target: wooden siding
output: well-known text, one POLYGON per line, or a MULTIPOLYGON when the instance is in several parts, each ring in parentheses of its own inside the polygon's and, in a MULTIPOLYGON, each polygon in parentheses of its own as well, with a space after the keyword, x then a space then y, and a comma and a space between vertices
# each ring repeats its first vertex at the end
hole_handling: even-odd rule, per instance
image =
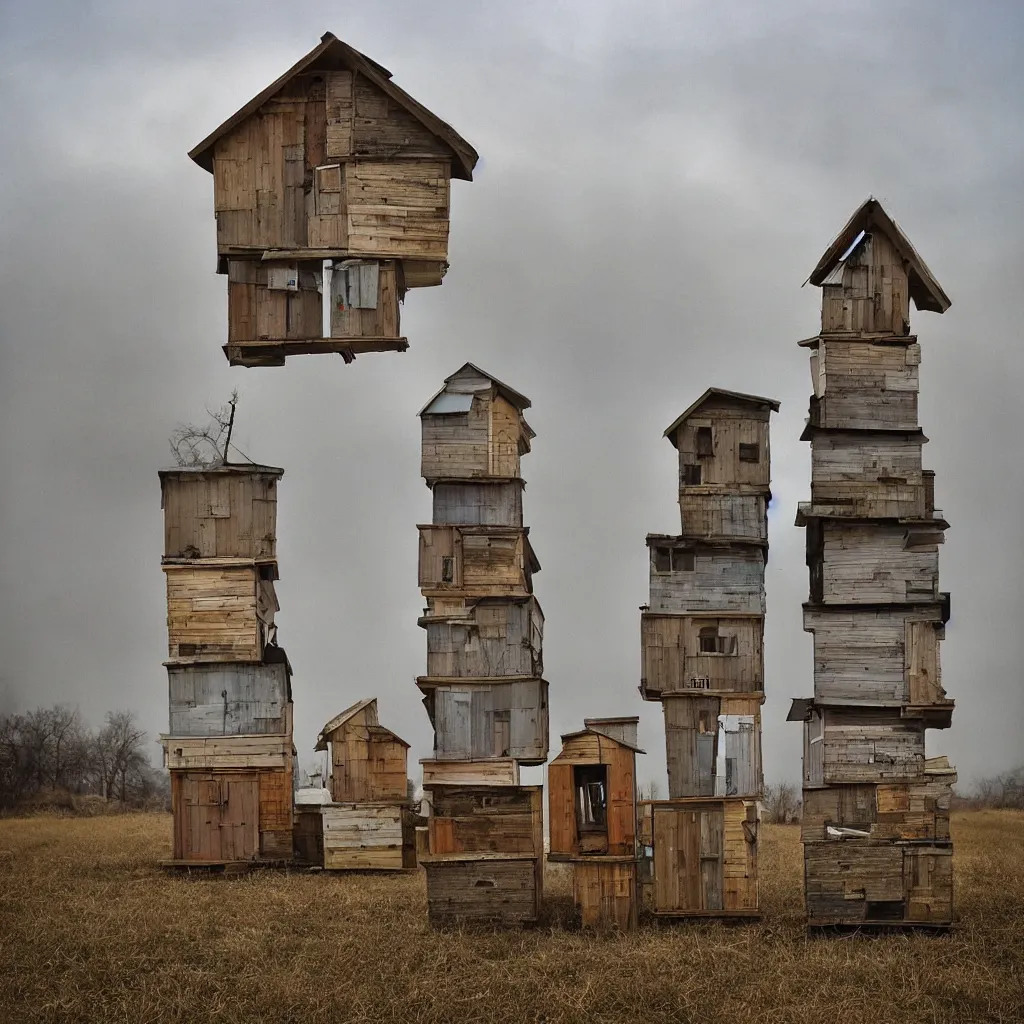
POLYGON ((471 605, 466 616, 426 621, 427 641, 427 675, 433 677, 480 677, 511 676, 540 677, 543 671, 542 653, 543 616, 536 599, 526 601, 482 600, 471 605))
POLYGON ((553 857, 576 857, 585 855, 577 822, 576 792, 573 768, 577 766, 606 765, 606 842, 600 852, 609 856, 634 856, 636 845, 636 806, 635 751, 604 735, 589 731, 565 740, 561 751, 548 767, 549 823, 549 850, 553 857))
POLYGON ((377 725, 375 710, 370 721, 364 710, 325 736, 330 748, 331 768, 328 784, 333 800, 339 803, 352 803, 364 801, 405 802, 408 794, 407 767, 407 747, 388 730, 377 725))
MULTIPOLYGON (((400 335, 400 301, 404 294, 399 282, 398 264, 394 261, 348 261, 335 263, 331 274, 330 333, 331 338, 384 338, 397 339, 400 335), (372 291, 369 297, 353 295, 358 281, 363 280, 364 285, 367 278, 372 278, 372 291)), ((306 336, 319 337, 323 328, 318 324, 315 334, 306 336)))
POLYGON ((165 767, 172 771, 186 770, 290 768, 292 755, 292 736, 274 734, 201 737, 159 737, 165 753, 165 767))
POLYGON ((702 916, 755 915, 758 908, 757 873, 757 846, 758 828, 757 805, 752 801, 729 800, 720 802, 674 803, 656 802, 652 804, 652 820, 654 855, 654 913, 669 916, 702 916))
POLYGON ((324 866, 326 870, 399 870, 416 866, 415 849, 415 826, 410 808, 403 803, 337 803, 322 806, 324 866))
POLYGON ((523 523, 522 499, 523 483, 518 480, 505 481, 471 482, 448 483, 440 480, 433 487, 433 523, 437 525, 498 526, 521 527, 523 523))
POLYGON ((283 662, 272 664, 210 664, 169 667, 169 735, 174 736, 224 736, 244 734, 291 734, 291 705, 287 667, 283 662))
POLYGON ((823 780, 825 784, 887 782, 908 780, 921 776, 924 766, 924 727, 920 721, 902 719, 900 709, 850 709, 830 707, 823 709, 824 732, 823 749, 823 780))
POLYGON ((456 926, 462 923, 511 925, 533 923, 538 919, 541 895, 537 866, 539 858, 495 858, 425 862, 429 923, 434 927, 456 926))
POLYGON ((811 600, 817 603, 832 604, 876 604, 938 601, 939 545, 943 539, 941 530, 904 525, 859 524, 817 520, 807 524, 807 558, 811 579, 811 600))
POLYGON ((645 613, 641 616, 642 689, 647 696, 653 697, 678 691, 720 691, 754 693, 763 691, 763 618, 696 617, 645 613), (701 653, 700 648, 700 632, 714 628, 735 653, 701 653))
POLYGON ((434 857, 450 854, 488 853, 527 853, 543 857, 543 787, 480 787, 436 786, 431 789, 432 813, 428 822, 430 855, 434 857))
POLYGON ((443 761, 473 761, 511 757, 525 764, 540 764, 547 758, 549 742, 549 718, 546 681, 537 679, 490 683, 444 684, 429 687, 426 703, 434 729, 434 758, 443 761))
POLYGON ((804 843, 835 841, 828 833, 829 826, 866 832, 866 838, 885 840, 946 841, 950 838, 949 816, 952 788, 957 776, 953 773, 926 774, 903 782, 879 784, 842 785, 804 790, 800 837, 804 843))
POLYGON ((683 613, 701 611, 736 612, 765 614, 764 573, 765 562, 763 550, 754 544, 712 548, 683 542, 681 538, 648 537, 650 552, 650 593, 649 608, 651 612, 683 613), (657 571, 657 551, 660 546, 693 551, 693 569, 680 571, 657 571))
POLYGON ((273 582, 257 566, 191 565, 164 565, 167 583, 167 620, 170 658, 199 661, 260 661, 272 629, 277 605, 273 582))
POLYGON ((819 339, 811 355, 811 372, 814 394, 810 406, 810 425, 830 428, 912 430, 918 426, 918 405, 920 345, 876 340, 847 340, 819 339))
POLYGON ((438 785, 479 786, 519 786, 519 762, 510 758, 486 761, 436 761, 424 758, 420 761, 423 777, 423 788, 431 788, 438 785))
POLYGON ((822 332, 858 332, 906 335, 909 330, 909 285, 905 262, 888 238, 879 231, 868 236, 828 280, 837 277, 836 283, 822 285, 822 332))
POLYGON ((702 487, 688 487, 679 494, 682 533, 688 537, 714 539, 741 539, 767 541, 767 498, 761 494, 736 494, 702 493, 702 487))
POLYGON ((532 593, 532 571, 525 529, 497 527, 463 527, 420 525, 419 584, 424 595, 442 596, 451 592, 474 596, 497 596, 526 597, 532 593))
POLYGON ((160 473, 164 516, 164 556, 168 558, 234 558, 273 559, 276 555, 277 473, 165 471, 160 473))
POLYGON ((938 607, 905 605, 888 608, 832 609, 804 607, 804 629, 814 634, 814 690, 817 701, 851 704, 877 705, 936 704, 946 702, 941 685, 938 646, 944 631, 938 607))
POLYGON ((944 844, 930 846, 893 844, 849 839, 843 841, 806 844, 804 848, 807 918, 811 925, 914 924, 946 926, 952 922, 952 848, 944 844))
POLYGON ((322 268, 319 262, 295 264, 236 260, 228 260, 228 344, 267 339, 300 339, 319 338, 323 333, 322 268), (280 282, 281 276, 288 273, 294 274, 295 288, 284 287, 280 282))
POLYGON ((918 434, 857 434, 838 431, 830 434, 815 433, 812 437, 812 471, 811 492, 813 509, 821 515, 881 518, 923 518, 925 514, 925 491, 922 470, 922 436, 918 434))
POLYGON ((580 913, 582 926, 599 932, 614 931, 631 931, 637 927, 637 866, 635 862, 596 861, 588 863, 578 862, 573 865, 573 898, 580 913))

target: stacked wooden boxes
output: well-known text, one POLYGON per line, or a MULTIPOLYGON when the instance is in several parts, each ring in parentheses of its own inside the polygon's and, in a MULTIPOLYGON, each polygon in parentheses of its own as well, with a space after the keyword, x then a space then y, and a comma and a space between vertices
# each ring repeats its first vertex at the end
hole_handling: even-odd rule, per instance
POLYGON ((767 507, 770 500, 769 418, 780 404, 771 399, 710 388, 664 432, 679 453, 679 495, 682 531, 678 536, 650 535, 650 603, 642 609, 642 697, 662 702, 665 720, 669 799, 652 803, 649 810, 653 855, 654 913, 667 916, 755 916, 758 912, 757 885, 758 801, 762 794, 760 708, 764 698, 763 637, 765 607, 764 572, 767 553, 767 507))
POLYGON ((417 818, 412 809, 408 790, 407 761, 408 743, 379 724, 376 698, 369 698, 358 702, 327 722, 319 734, 315 750, 328 751, 330 768, 328 779, 331 802, 305 808, 302 816, 310 816, 311 831, 319 828, 317 848, 323 850, 322 865, 327 870, 398 870, 416 867, 415 834, 417 818))
POLYGON ((232 365, 282 365, 289 354, 339 352, 348 363, 360 352, 403 351, 408 343, 400 334, 399 304, 409 288, 439 285, 447 268, 450 178, 471 179, 477 152, 451 128, 392 82, 389 71, 327 32, 315 48, 189 152, 190 158, 213 175, 219 272, 228 278, 228 343, 223 347, 232 365), (330 291, 330 332, 324 337, 323 293, 330 291))
POLYGON ((169 732, 161 738, 171 776, 174 826, 172 862, 184 864, 290 860, 292 852, 292 787, 293 770, 291 670, 284 652, 276 643, 276 498, 281 469, 251 464, 213 466, 160 471, 165 530, 163 569, 166 575, 169 646, 169 732))
POLYGON ((436 925, 458 920, 513 923, 537 920, 543 877, 542 787, 519 785, 519 766, 543 764, 548 752, 547 682, 542 678, 543 613, 533 593, 532 575, 540 569, 523 523, 520 457, 529 451, 533 433, 522 415, 530 400, 468 362, 450 377, 420 413, 422 428, 422 474, 433 494, 433 523, 419 526, 419 584, 427 606, 419 623, 427 632, 427 674, 417 680, 434 729, 434 756, 423 763, 423 784, 431 806, 426 868, 430 922, 436 925))
POLYGON ((572 863, 574 899, 585 928, 629 930, 637 925, 637 828, 636 753, 644 753, 636 746, 638 717, 623 718, 585 719, 584 730, 561 736, 563 747, 548 768, 550 846, 548 860, 572 863))
POLYGON ((852 217, 810 276, 823 292, 821 334, 800 344, 810 351, 813 392, 805 437, 812 445, 811 502, 798 506, 797 525, 805 527, 811 594, 804 608, 804 628, 814 635, 814 697, 795 701, 789 718, 805 723, 803 827, 806 908, 810 925, 948 925, 953 917, 949 805, 955 774, 945 759, 925 757, 925 729, 949 727, 953 705, 941 688, 938 647, 949 615, 948 595, 939 592, 938 551, 948 525, 934 506, 933 474, 922 469, 923 434, 918 424, 919 345, 910 331, 909 299, 919 308, 942 313, 950 302, 905 236, 875 200, 868 200, 852 217))

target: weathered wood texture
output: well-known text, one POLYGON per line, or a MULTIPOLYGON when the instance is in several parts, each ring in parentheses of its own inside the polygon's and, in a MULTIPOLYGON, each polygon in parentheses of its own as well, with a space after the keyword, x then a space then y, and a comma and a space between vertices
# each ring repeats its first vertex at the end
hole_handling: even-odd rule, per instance
POLYGON ((265 339, 297 339, 318 338, 323 334, 322 267, 318 261, 298 263, 228 260, 228 344, 265 339))
POLYGON ((405 803, 371 802, 347 803, 337 802, 322 806, 324 868, 330 870, 397 870, 416 867, 415 838, 415 822, 413 812, 405 803))
POLYGON ((822 286, 822 332, 879 333, 900 336, 909 334, 909 282, 904 259, 883 232, 878 231, 867 235, 852 253, 835 269, 822 286))
POLYGON ((547 759, 549 742, 548 684, 542 678, 497 682, 476 681, 463 684, 436 683, 432 680, 420 679, 420 686, 426 690, 425 703, 434 728, 434 755, 440 761, 471 761, 512 758, 525 764, 539 764, 547 759))
POLYGON ((430 856, 436 857, 452 854, 487 853, 527 853, 543 858, 543 786, 520 787, 434 786, 430 791, 432 812, 428 822, 430 856))
POLYGON ((541 893, 538 883, 538 858, 492 859, 425 862, 429 921, 432 927, 457 926, 462 923, 489 925, 515 925, 535 922, 538 918, 541 893))
POLYGON ((948 703, 941 682, 939 643, 944 634, 941 605, 897 605, 885 608, 835 609, 807 606, 804 611, 804 629, 814 634, 814 693, 819 702, 874 705, 938 705, 948 703))
POLYGON ((532 575, 538 568, 525 528, 497 527, 465 527, 420 525, 419 584, 424 596, 442 596, 453 593, 475 596, 528 597, 532 592, 532 575))
POLYGON ((811 492, 812 506, 818 515, 881 518, 925 518, 925 489, 922 471, 922 435, 918 433, 860 433, 832 431, 812 433, 812 469, 811 492))
POLYGON ((690 538, 758 540, 767 543, 767 498, 762 494, 724 494, 707 492, 717 492, 719 488, 691 486, 680 492, 679 498, 682 534, 690 538))
POLYGON ((760 616, 727 617, 643 614, 641 618, 642 690, 649 699, 679 691, 719 691, 753 693, 763 691, 763 620, 760 616))
POLYGON ((845 523, 835 520, 811 520, 806 531, 807 562, 810 573, 810 601, 817 604, 876 604, 938 601, 939 546, 943 541, 942 529, 926 524, 845 523))
POLYGON ((649 535, 647 541, 650 551, 650 591, 649 608, 651 612, 681 613, 702 611, 737 612, 763 615, 765 611, 764 577, 765 553, 761 546, 745 544, 703 545, 685 538, 649 535))
POLYGON ((278 608, 271 568, 251 565, 163 565, 167 583, 167 619, 170 658, 185 661, 261 661, 265 645, 273 635, 274 615, 278 608))
POLYGON ((433 521, 434 525, 499 526, 521 527, 523 523, 523 482, 519 480, 504 481, 484 481, 451 483, 439 480, 433 487, 433 521))
POLYGON ((817 340, 810 357, 813 394, 810 405, 810 422, 812 426, 853 429, 914 430, 918 425, 918 369, 921 358, 920 346, 908 339, 839 340, 822 338, 817 340))
POLYGON ((614 931, 632 931, 637 926, 637 866, 635 862, 595 861, 588 863, 578 862, 573 864, 573 891, 574 901, 579 910, 583 927, 601 932, 614 931))
POLYGON ((235 770, 215 772, 172 770, 173 859, 181 862, 270 861, 289 861, 292 857, 292 773, 290 764, 274 770, 252 771, 235 770))
POLYGON ((665 696, 663 700, 669 797, 673 799, 689 797, 759 797, 763 787, 761 761, 760 706, 752 701, 740 711, 733 711, 722 698, 715 697, 665 696))
POLYGON ((329 749, 331 766, 328 784, 332 798, 336 803, 383 802, 391 804, 407 801, 407 744, 392 732, 379 724, 376 699, 362 702, 328 722, 320 734, 317 750, 329 749))
POLYGON ((437 761, 423 758, 420 762, 423 775, 423 785, 425 789, 440 785, 473 786, 519 786, 519 761, 510 758, 480 761, 437 761))
POLYGON ((422 449, 421 474, 431 487, 437 480, 466 480, 483 478, 520 479, 520 456, 529 452, 533 431, 526 422, 521 410, 529 406, 529 401, 488 376, 471 364, 467 364, 446 380, 444 387, 421 412, 422 449))
POLYGON ((924 726, 921 721, 903 718, 900 708, 854 708, 828 707, 817 710, 805 726, 805 751, 817 735, 822 735, 820 760, 821 776, 817 775, 818 755, 808 764, 805 759, 805 785, 888 782, 910 780, 921 776, 924 768, 924 726))
MULTIPOLYGON (((598 732, 588 731, 564 737, 562 750, 548 767, 549 828, 549 851, 553 858, 591 855, 634 856, 636 851, 636 810, 635 749, 598 732), (577 769, 603 765, 604 822, 597 825, 586 823, 582 803, 584 795, 580 790, 581 773, 577 769)), ((593 773, 586 773, 587 780, 593 773)))
POLYGON ((934 772, 926 770, 921 776, 899 783, 841 785, 804 790, 800 837, 804 843, 819 842, 833 839, 828 828, 854 830, 866 833, 865 839, 948 841, 950 837, 949 816, 952 788, 957 776, 954 771, 934 772))
POLYGON ((720 802, 653 802, 652 821, 654 856, 654 913, 667 916, 702 916, 755 915, 758 908, 757 863, 758 812, 755 801, 729 800, 720 802))
POLYGON ((291 735, 266 734, 260 735, 202 736, 160 736, 165 755, 165 767, 171 770, 197 770, 258 768, 263 769, 290 767, 292 756, 292 739, 291 735))
POLYGON ((228 469, 202 471, 187 469, 163 470, 160 474, 164 520, 164 557, 178 559, 201 558, 231 558, 272 559, 276 557, 276 529, 277 483, 284 471, 267 467, 254 467, 250 472, 239 466, 228 469))
POLYGON ((292 734, 291 698, 287 665, 281 662, 273 664, 209 664, 168 667, 169 689, 169 736, 226 736, 243 734, 292 734))
POLYGON ((620 717, 584 718, 584 729, 599 733, 614 740, 628 744, 634 747, 638 747, 638 732, 639 716, 626 716, 620 717))
POLYGON ((400 302, 405 294, 399 264, 395 261, 364 261, 349 260, 334 263, 331 275, 330 333, 332 338, 398 338, 400 334, 400 302))
POLYGON ((301 866, 324 867, 323 818, 321 805, 297 805, 295 809, 293 837, 293 860, 301 866))
POLYGON ((944 926, 952 923, 953 898, 952 881, 952 848, 946 844, 925 845, 896 843, 878 843, 872 840, 844 839, 805 845, 805 882, 808 922, 812 925, 910 924, 944 926))
POLYGON ((692 486, 717 485, 719 492, 723 489, 733 492, 766 493, 770 487, 769 409, 723 395, 714 395, 705 400, 696 412, 680 424, 673 437, 673 442, 679 453, 680 491, 689 491, 692 486), (699 481, 690 480, 694 473, 686 467, 697 467, 701 468, 699 481))
POLYGON ((427 675, 433 677, 478 677, 511 676, 538 677, 543 673, 542 648, 543 614, 535 597, 524 601, 494 600, 486 599, 474 602, 467 608, 467 615, 442 619, 430 618, 421 621, 427 631, 427 675))

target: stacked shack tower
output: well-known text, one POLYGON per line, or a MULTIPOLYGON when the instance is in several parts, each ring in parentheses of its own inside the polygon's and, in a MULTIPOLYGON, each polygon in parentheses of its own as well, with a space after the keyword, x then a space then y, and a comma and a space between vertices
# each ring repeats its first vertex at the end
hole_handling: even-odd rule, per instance
POLYGON ((223 463, 213 467, 179 468, 160 472, 165 531, 163 566, 167 588, 169 732, 161 737, 171 778, 173 823, 173 865, 290 860, 292 853, 292 815, 293 769, 291 671, 286 655, 276 642, 275 612, 277 484, 284 470, 267 466, 223 463))
POLYGON ((405 351, 407 343, 400 330, 399 306, 408 289, 440 285, 447 268, 450 179, 471 180, 478 154, 453 129, 396 85, 387 69, 327 32, 318 46, 198 144, 188 156, 213 175, 219 273, 228 276, 228 338, 224 350, 232 366, 280 366, 290 354, 340 353, 348 363, 360 352, 405 351), (323 295, 330 294, 329 327, 325 335, 323 295))
POLYGON ((523 523, 520 457, 529 451, 533 432, 522 415, 530 400, 469 362, 451 376, 420 413, 422 428, 422 474, 434 498, 432 524, 419 526, 419 584, 427 606, 419 623, 427 632, 427 674, 417 680, 434 729, 434 756, 423 764, 423 784, 431 805, 428 855, 425 859, 430 923, 439 924, 458 919, 524 922, 536 920, 541 896, 543 864, 542 787, 519 785, 519 766, 544 764, 548 751, 547 683, 542 677, 543 614, 533 591, 532 576, 540 569, 523 523))
POLYGON ((811 502, 798 506, 797 525, 805 527, 811 593, 804 607, 804 628, 814 636, 814 697, 795 701, 789 718, 805 722, 803 831, 807 915, 810 925, 948 925, 953 917, 949 805, 954 773, 945 758, 925 757, 925 729, 949 727, 953 706, 940 685, 939 646, 949 614, 949 597, 938 590, 938 551, 948 525, 934 506, 934 474, 922 469, 923 434, 918 424, 918 369, 922 351, 910 331, 909 300, 919 309, 943 313, 951 302, 905 236, 875 200, 869 199, 853 216, 814 269, 809 281, 823 289, 821 334, 800 343, 810 351, 813 392, 805 435, 812 448, 811 502))
POLYGON ((780 403, 768 398, 710 388, 664 432, 679 454, 680 535, 647 535, 650 560, 650 602, 641 611, 642 697, 663 703, 665 725, 669 799, 651 802, 647 837, 653 841, 654 913, 665 916, 692 917, 755 916, 758 912, 757 883, 758 801, 762 794, 760 709, 764 698, 763 640, 765 607, 764 574, 768 548, 767 509, 770 498, 769 419, 780 403))

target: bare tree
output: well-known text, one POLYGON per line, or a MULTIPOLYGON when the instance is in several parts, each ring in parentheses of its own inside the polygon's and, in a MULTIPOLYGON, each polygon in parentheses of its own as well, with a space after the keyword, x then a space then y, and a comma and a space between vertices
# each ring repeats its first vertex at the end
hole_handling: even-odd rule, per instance
POLYGON ((94 743, 94 769, 104 798, 108 801, 116 794, 123 803, 128 799, 129 785, 138 782, 150 765, 143 746, 147 734, 138 726, 134 712, 122 710, 106 714, 106 723, 96 736, 94 743))
POLYGON ((762 804, 765 821, 769 823, 788 823, 798 819, 800 810, 800 803, 797 787, 791 783, 782 782, 774 784, 769 784, 765 786, 762 804))
POLYGON ((657 800, 660 796, 660 786, 656 780, 650 780, 647 784, 640 787, 640 799, 645 800, 657 800))
POLYGON ((228 461, 238 396, 238 392, 235 388, 227 404, 216 410, 206 409, 211 419, 205 427, 194 424, 180 424, 172 433, 169 439, 171 450, 178 465, 184 467, 211 467, 228 461))

